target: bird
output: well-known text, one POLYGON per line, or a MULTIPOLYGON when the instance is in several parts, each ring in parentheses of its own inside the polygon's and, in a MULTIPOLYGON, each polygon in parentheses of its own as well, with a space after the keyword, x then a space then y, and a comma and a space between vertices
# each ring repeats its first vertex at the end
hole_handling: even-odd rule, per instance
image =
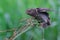
POLYGON ((35 18, 42 27, 46 27, 50 25, 50 19, 48 11, 51 11, 47 8, 32 8, 34 9, 29 9, 27 10, 27 14, 33 17, 34 17, 34 20, 35 18))

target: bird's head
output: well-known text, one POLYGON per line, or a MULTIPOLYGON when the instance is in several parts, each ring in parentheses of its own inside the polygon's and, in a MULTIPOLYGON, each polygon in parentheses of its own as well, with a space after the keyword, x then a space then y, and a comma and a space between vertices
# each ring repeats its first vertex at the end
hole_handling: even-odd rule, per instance
POLYGON ((26 11, 28 15, 35 17, 36 15, 36 9, 29 9, 26 11))

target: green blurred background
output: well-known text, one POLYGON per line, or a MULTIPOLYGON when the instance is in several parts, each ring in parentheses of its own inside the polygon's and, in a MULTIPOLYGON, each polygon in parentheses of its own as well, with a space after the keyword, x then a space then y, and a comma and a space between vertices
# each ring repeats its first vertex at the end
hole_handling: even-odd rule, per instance
MULTIPOLYGON (((49 13, 51 20, 51 26, 45 29, 44 32, 44 40, 60 40, 60 0, 0 0, 0 31, 3 30, 7 30, 15 28, 19 28, 19 27, 24 25, 26 23, 24 22, 19 21, 22 19, 29 18, 31 18, 26 14, 26 10, 32 8, 49 8, 53 10, 49 12, 49 13), (20 23, 21 23, 21 24, 20 25, 20 23)), ((16 38, 16 40, 43 40, 42 37, 42 30, 41 30, 38 28, 35 27, 30 30, 24 33, 23 34, 16 38)), ((5 40, 5 38, 8 38, 12 35, 13 31, 9 32, 0 32, 0 40, 5 40)))

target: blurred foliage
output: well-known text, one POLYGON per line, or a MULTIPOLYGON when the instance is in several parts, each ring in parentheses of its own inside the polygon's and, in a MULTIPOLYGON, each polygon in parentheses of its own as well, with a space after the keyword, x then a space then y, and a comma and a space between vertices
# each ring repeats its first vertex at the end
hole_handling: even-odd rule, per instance
MULTIPOLYGON (((23 19, 24 21, 25 17, 27 19, 31 17, 26 14, 26 10, 32 8, 49 8, 53 10, 49 12, 49 13, 51 20, 51 26, 47 28, 44 29, 44 39, 47 40, 60 40, 60 0, 0 0, 0 31, 9 30, 14 28, 18 28, 26 24, 26 22, 25 21, 21 22, 23 21, 19 21, 23 19)), ((35 27, 30 30, 24 33, 15 39, 18 40, 43 40, 42 35, 43 37, 42 33, 43 35, 43 30, 39 28, 35 27)), ((12 35, 13 31, 9 31, 11 32, 0 32, 0 40, 5 40, 5 38, 8 38, 12 35)))

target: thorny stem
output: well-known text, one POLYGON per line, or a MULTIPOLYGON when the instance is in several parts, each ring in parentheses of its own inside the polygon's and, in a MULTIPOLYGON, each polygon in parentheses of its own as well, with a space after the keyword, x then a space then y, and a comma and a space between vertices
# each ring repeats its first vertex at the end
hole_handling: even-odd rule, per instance
POLYGON ((22 34, 29 30, 30 29, 32 28, 30 27, 27 28, 27 29, 15 36, 13 39, 14 40, 22 34))
MULTIPOLYGON (((28 24, 24 25, 24 26, 18 29, 18 31, 15 30, 12 36, 10 36, 12 37, 8 39, 10 40, 14 40, 21 35, 33 27, 31 26, 34 26, 34 24, 30 18, 28 21, 27 19, 28 24)), ((44 38, 44 28, 40 28, 42 29, 42 40, 46 40, 44 38)))
POLYGON ((26 32, 27 31, 32 28, 33 24, 31 19, 27 20, 27 22, 29 23, 19 29, 17 30, 19 31, 15 31, 11 38, 8 39, 10 40, 14 40, 22 34, 26 32))

